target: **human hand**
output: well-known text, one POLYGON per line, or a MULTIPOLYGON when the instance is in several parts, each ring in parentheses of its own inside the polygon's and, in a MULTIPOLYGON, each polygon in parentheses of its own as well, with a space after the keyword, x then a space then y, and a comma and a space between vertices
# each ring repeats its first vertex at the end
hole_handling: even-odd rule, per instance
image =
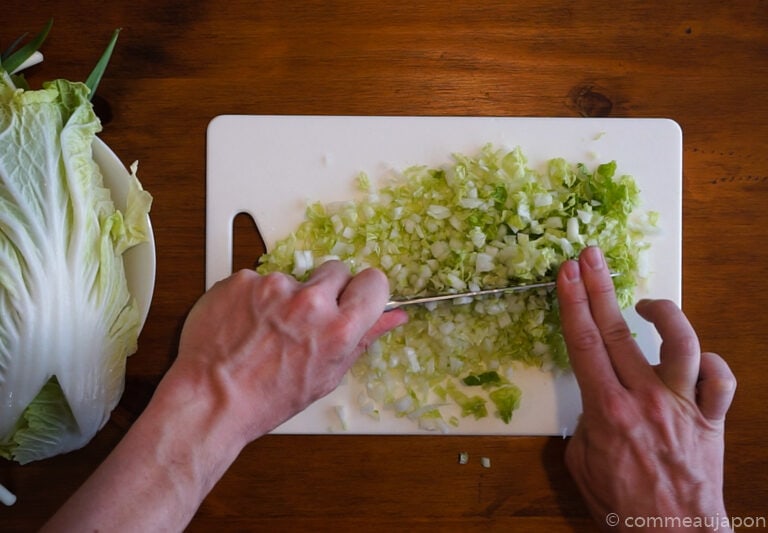
POLYGON ((727 518, 722 495, 725 416, 735 392, 736 381, 727 364, 717 354, 701 352, 695 331, 677 306, 665 300, 639 301, 636 307, 639 314, 654 324, 662 339, 659 364, 651 367, 635 342, 618 308, 612 282, 602 253, 596 248, 587 248, 577 261, 569 261, 560 268, 557 287, 563 331, 573 370, 581 391, 583 414, 566 451, 566 463, 595 519, 602 528, 613 530, 633 528, 635 519, 649 517, 676 519, 699 519, 712 528, 727 518))
POLYGON ((109 456, 50 521, 45 527, 50 531, 78 531, 93 530, 170 531, 183 530, 215 483, 221 478, 246 444, 270 430, 335 388, 356 357, 378 336, 408 320, 404 312, 396 310, 382 313, 389 294, 387 278, 377 270, 366 270, 353 277, 345 265, 334 260, 319 266, 305 284, 283 274, 260 276, 254 271, 241 271, 216 284, 198 300, 184 323, 177 359, 160 382, 149 404, 109 456))
POLYGON ((345 373, 359 355, 379 336, 408 320, 404 312, 382 314, 389 292, 387 279, 380 271, 368 269, 352 277, 346 265, 338 261, 329 261, 317 268, 306 283, 300 283, 290 276, 277 273, 261 276, 252 271, 241 271, 213 286, 195 305, 187 318, 181 335, 178 359, 169 373, 184 374, 202 382, 222 406, 220 414, 238 422, 245 444, 269 431, 337 387, 345 373))

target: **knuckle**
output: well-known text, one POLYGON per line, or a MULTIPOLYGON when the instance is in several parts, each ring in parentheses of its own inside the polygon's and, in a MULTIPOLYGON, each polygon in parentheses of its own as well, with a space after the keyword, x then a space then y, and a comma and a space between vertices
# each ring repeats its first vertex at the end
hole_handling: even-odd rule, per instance
POLYGON ((327 307, 328 299, 322 288, 318 285, 305 285, 296 295, 296 303, 309 314, 322 313, 327 307))
POLYGON ((698 338, 692 334, 685 334, 671 341, 674 343, 673 348, 676 352, 682 355, 691 355, 700 356, 700 348, 698 338))
POLYGON ((633 340, 632 332, 626 323, 623 319, 619 319, 610 322, 601 329, 602 338, 607 345, 613 345, 625 343, 633 340))
POLYGON ((240 294, 244 297, 250 298, 254 305, 261 308, 277 305, 281 302, 285 302, 295 291, 297 284, 296 280, 283 273, 277 272, 274 272, 263 275, 256 275, 256 279, 248 280, 240 287, 240 294))
POLYGON ((227 291, 233 291, 239 295, 247 294, 254 286, 258 286, 262 279, 260 275, 254 271, 249 269, 240 269, 227 278, 217 282, 215 286, 227 287, 227 291))
POLYGON ((626 418, 627 408, 626 393, 616 387, 604 387, 600 395, 602 404, 607 417, 609 419, 613 421, 620 421, 626 418))
POLYGON ((617 435, 626 435, 630 434, 637 428, 638 420, 638 414, 629 393, 624 389, 620 387, 608 386, 602 386, 596 395, 597 401, 595 405, 597 415, 600 420, 602 425, 615 431, 617 435))
POLYGON ((715 374, 707 377, 707 380, 715 391, 724 394, 733 394, 737 387, 737 380, 731 368, 718 356, 709 352, 707 352, 701 355, 704 357, 712 358, 714 357, 718 358, 721 364, 715 374))
POLYGON ((603 343, 603 341, 599 331, 591 328, 572 332, 566 336, 567 343, 570 349, 580 352, 588 352, 599 348, 603 343))
POLYGON ((384 285, 388 285, 388 280, 385 274, 381 270, 374 268, 367 268, 356 275, 361 276, 365 276, 369 278, 373 282, 384 285))
POLYGON ((334 336, 342 346, 349 348, 355 345, 359 341, 358 336, 358 329, 352 321, 341 316, 340 319, 335 322, 334 327, 334 336))
POLYGON ((669 393, 666 389, 658 388, 650 388, 643 393, 643 409, 645 413, 645 418, 655 424, 656 427, 661 427, 667 418, 670 411, 669 393))
POLYGON ((250 269, 240 269, 231 275, 231 279, 236 283, 250 283, 254 278, 258 278, 259 276, 256 272, 250 269))
POLYGON ((262 290, 269 294, 274 294, 284 292, 290 287, 292 280, 285 274, 278 272, 273 272, 265 275, 260 278, 260 283, 262 286, 262 290))

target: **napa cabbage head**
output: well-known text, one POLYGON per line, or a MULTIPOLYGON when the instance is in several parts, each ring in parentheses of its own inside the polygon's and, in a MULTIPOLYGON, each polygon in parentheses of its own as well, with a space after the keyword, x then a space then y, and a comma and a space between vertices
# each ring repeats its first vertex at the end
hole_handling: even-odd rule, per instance
POLYGON ((92 143, 101 126, 89 100, 88 86, 63 80, 48 82, 39 90, 20 89, 9 75, 0 69, 0 456, 25 463, 77 449, 88 443, 105 423, 123 392, 126 357, 136 351, 140 322, 139 311, 128 290, 122 257, 123 251, 147 238, 150 200, 133 173, 126 212, 116 210, 92 154, 92 143))

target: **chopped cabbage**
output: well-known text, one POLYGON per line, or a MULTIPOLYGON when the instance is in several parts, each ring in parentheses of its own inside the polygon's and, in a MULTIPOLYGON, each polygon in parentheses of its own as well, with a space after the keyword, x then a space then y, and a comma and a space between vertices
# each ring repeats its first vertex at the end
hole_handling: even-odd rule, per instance
MULTIPOLYGON (((393 294, 406 297, 555 279, 559 265, 589 245, 600 245, 612 270, 621 274, 614 280, 622 308, 632 303, 640 254, 647 246, 643 235, 655 219, 652 215, 639 224, 632 216, 640 201, 639 189, 630 175, 616 175, 616 162, 601 164, 591 172, 584 164, 571 164, 561 158, 551 159, 540 173, 530 168, 520 148, 507 151, 488 144, 476 156, 454 154, 454 161, 439 168, 413 166, 377 191, 365 174, 359 178, 363 198, 326 205, 315 203, 307 207, 305 222, 261 258, 260 273, 278 270, 304 277, 327 258, 339 258, 357 271, 372 265, 387 273, 393 294)), ((422 427, 441 430, 458 422, 442 413, 446 403, 460 406, 462 416, 487 417, 489 400, 495 416, 508 423, 520 402, 520 390, 510 379, 516 365, 566 370, 568 363, 554 291, 542 289, 459 303, 444 303, 409 309, 410 321, 373 344, 353 368, 351 373, 363 382, 369 399, 399 416, 416 417, 422 427)))
POLYGON ((149 229, 147 219, 151 198, 132 175, 125 214, 115 209, 92 155, 92 143, 101 126, 89 101, 90 90, 83 84, 60 80, 44 84, 41 90, 18 88, 8 73, 0 69, 0 456, 25 463, 85 446, 105 423, 122 394, 126 357, 135 351, 140 323, 139 313, 128 289, 121 253, 147 238, 149 229))

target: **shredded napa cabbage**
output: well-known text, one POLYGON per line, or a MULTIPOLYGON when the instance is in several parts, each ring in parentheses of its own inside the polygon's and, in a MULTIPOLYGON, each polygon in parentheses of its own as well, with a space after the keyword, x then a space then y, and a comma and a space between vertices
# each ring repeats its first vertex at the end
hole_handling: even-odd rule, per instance
MULTIPOLYGON (((594 170, 559 158, 550 160, 541 171, 532 170, 519 147, 509 151, 488 145, 474 156, 454 154, 453 162, 440 168, 413 166, 377 190, 364 173, 359 178, 363 198, 326 205, 315 203, 307 207, 305 222, 262 257, 259 272, 286 271, 302 279, 326 259, 341 259, 357 272, 371 265, 387 273, 392 293, 402 297, 494 287, 554 279, 560 264, 591 244, 603 248, 611 270, 621 274, 614 280, 621 307, 631 305, 641 256, 648 246, 644 233, 657 221, 655 216, 645 216, 639 224, 634 216, 640 203, 640 190, 631 175, 617 175, 615 161, 598 165, 594 170)), ((511 379, 517 364, 566 371, 569 363, 560 327, 555 293, 550 290, 535 290, 498 297, 409 308, 410 322, 379 339, 355 365, 351 374, 364 383, 367 396, 360 405, 393 411, 398 416, 408 416, 427 429, 444 430, 460 421, 443 413, 445 405, 458 405, 462 416, 484 417, 490 413, 508 423, 520 402, 520 390, 511 379)))

